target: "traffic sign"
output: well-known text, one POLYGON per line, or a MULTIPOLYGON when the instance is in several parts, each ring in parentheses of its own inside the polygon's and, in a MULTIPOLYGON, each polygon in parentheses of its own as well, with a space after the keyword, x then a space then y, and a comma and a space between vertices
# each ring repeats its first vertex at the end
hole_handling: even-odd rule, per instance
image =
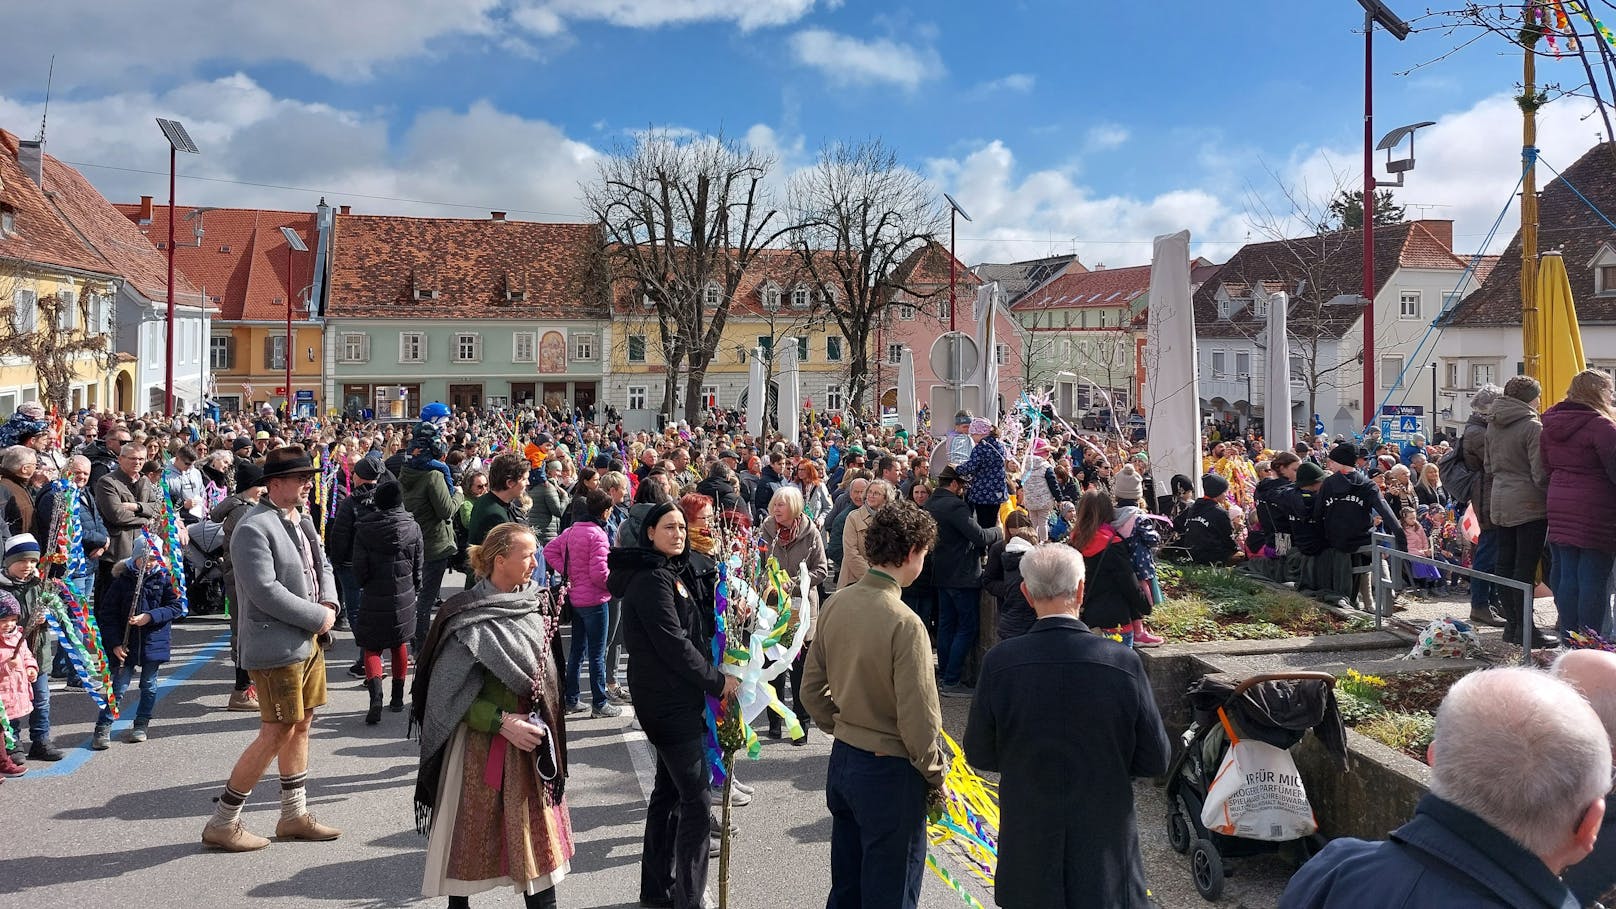
POLYGON ((1313 416, 1313 431, 1315 436, 1325 435, 1325 425, 1320 414, 1316 413, 1313 416))
POLYGON ((299 402, 310 402, 314 401, 314 392, 309 389, 303 389, 295 391, 295 399, 299 402))
POLYGON ((933 343, 929 351, 928 360, 934 374, 942 381, 951 385, 961 384, 976 372, 979 362, 979 349, 975 339, 961 332, 956 331, 942 334, 933 343))

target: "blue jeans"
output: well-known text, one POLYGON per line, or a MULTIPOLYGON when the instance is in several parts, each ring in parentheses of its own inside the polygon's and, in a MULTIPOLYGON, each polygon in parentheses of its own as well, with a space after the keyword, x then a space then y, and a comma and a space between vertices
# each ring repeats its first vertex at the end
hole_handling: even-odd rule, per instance
POLYGON ((29 718, 30 740, 34 743, 46 741, 50 738, 50 705, 49 672, 40 672, 33 683, 33 698, 34 708, 29 718))
POLYGON ((905 758, 875 755, 836 740, 832 748, 826 780, 826 802, 832 816, 831 847, 831 886, 826 909, 861 909, 866 906, 911 909, 917 905, 925 869, 927 788, 924 780, 905 758))
POLYGON ((338 588, 339 600, 345 620, 351 622, 358 611, 361 595, 361 587, 350 565, 334 565, 333 572, 338 588))
MULTIPOLYGON (((136 723, 145 725, 152 717, 157 697, 156 685, 162 663, 158 661, 147 661, 138 664, 140 675, 138 688, 140 693, 138 708, 134 718, 136 723)), ((111 669, 113 693, 122 708, 124 695, 137 667, 132 661, 119 662, 109 656, 109 660, 115 664, 111 669)), ((113 718, 108 711, 102 710, 96 722, 97 727, 111 726, 113 718)), ((121 709, 120 715, 128 715, 127 709, 121 709)))
POLYGON ((566 701, 569 706, 578 703, 580 696, 580 676, 583 659, 587 651, 589 666, 593 708, 599 710, 607 704, 605 673, 606 635, 609 617, 607 604, 602 604, 586 607, 575 606, 573 610, 571 645, 568 657, 566 684, 566 701))
MULTIPOLYGON (((1486 529, 1481 531, 1472 554, 1472 567, 1476 570, 1497 575, 1497 529, 1486 529)), ((1478 614, 1487 612, 1494 590, 1494 583, 1472 578, 1470 591, 1471 611, 1478 614)))
POLYGON ((1550 581, 1559 617, 1558 622, 1561 633, 1591 629, 1604 637, 1610 631, 1610 575, 1616 560, 1616 554, 1597 550, 1562 544, 1551 544, 1552 558, 1550 581))
POLYGON ((975 588, 937 588, 939 609, 937 627, 937 650, 943 685, 958 685, 967 656, 976 644, 978 635, 980 592, 975 588))

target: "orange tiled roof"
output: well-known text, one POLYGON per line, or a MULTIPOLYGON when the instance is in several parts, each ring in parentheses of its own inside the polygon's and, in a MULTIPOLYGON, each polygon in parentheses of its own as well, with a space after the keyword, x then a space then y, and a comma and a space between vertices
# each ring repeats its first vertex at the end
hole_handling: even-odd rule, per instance
POLYGON ((338 214, 333 228, 328 315, 335 318, 399 316, 476 319, 599 318, 607 316, 605 289, 597 266, 602 235, 595 224, 587 224, 338 214), (434 300, 416 300, 416 288, 437 291, 434 300), (507 289, 523 291, 524 301, 507 300, 507 289))
MULTIPOLYGON (((176 269, 205 291, 220 308, 220 319, 227 321, 277 321, 285 317, 289 257, 297 293, 294 319, 306 319, 307 312, 302 305, 302 293, 311 283, 316 237, 315 213, 251 209, 209 209, 199 216, 205 231, 200 246, 194 245, 195 208, 176 208, 176 269), (285 226, 297 231, 310 251, 306 253, 293 253, 279 228, 285 226)), ((150 223, 140 224, 141 204, 120 204, 116 207, 155 245, 168 239, 168 207, 152 206, 150 223)))
MULTIPOLYGON (((134 225, 77 171, 54 157, 46 155, 44 159, 45 189, 63 216, 84 240, 129 284, 149 301, 167 300, 167 257, 155 249, 134 225)), ((174 288, 177 303, 194 306, 201 302, 196 288, 176 269, 174 288)))
POLYGON ((51 205, 41 188, 24 172, 17 159, 19 137, 0 129, 0 202, 15 211, 15 233, 0 235, 0 257, 111 275, 115 271, 93 248, 87 246, 51 205))
POLYGON ((1018 312, 1034 310, 1125 306, 1149 291, 1151 266, 1144 265, 1064 274, 1026 295, 1011 307, 1018 312))

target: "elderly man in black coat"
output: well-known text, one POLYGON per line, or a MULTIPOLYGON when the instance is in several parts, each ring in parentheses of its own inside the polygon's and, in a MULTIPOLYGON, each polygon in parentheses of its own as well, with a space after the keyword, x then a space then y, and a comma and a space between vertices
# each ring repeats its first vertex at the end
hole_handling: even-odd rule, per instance
POLYGON ((1062 544, 1044 544, 1021 558, 1021 589, 1039 618, 1028 633, 997 645, 984 659, 964 739, 966 758, 977 769, 1000 772, 1001 827, 995 894, 998 906, 1049 909, 1149 906, 1136 825, 1132 779, 1165 774, 1169 762, 1170 746, 1140 659, 1132 649, 1092 633, 1077 616, 1084 583, 1084 563, 1076 550, 1062 544))

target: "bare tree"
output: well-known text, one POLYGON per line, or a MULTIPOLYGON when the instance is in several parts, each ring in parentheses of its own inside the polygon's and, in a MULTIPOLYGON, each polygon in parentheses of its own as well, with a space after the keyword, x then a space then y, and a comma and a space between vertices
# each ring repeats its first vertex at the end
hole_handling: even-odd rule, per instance
POLYGON ((740 147, 720 136, 682 142, 669 134, 649 131, 633 147, 602 158, 595 181, 582 187, 583 201, 603 227, 608 266, 613 276, 633 282, 635 300, 649 299, 657 317, 658 347, 664 355, 665 383, 661 413, 673 413, 677 384, 684 382, 683 418, 695 422, 700 409, 700 390, 720 340, 735 292, 755 257, 784 234, 783 217, 773 205, 767 179, 775 161, 770 156, 740 147))
POLYGON ((12 301, 9 310, 0 321, 0 355, 28 360, 33 366, 42 403, 62 414, 69 410, 71 387, 83 367, 90 364, 98 376, 111 368, 113 352, 106 324, 94 325, 103 307, 110 308, 113 289, 109 282, 88 280, 79 282, 77 291, 63 290, 57 293, 37 296, 30 276, 15 267, 0 275, 0 298, 12 301))
POLYGON ((823 150, 815 167, 801 174, 793 183, 790 202, 797 222, 790 239, 812 281, 828 318, 840 328, 848 349, 848 408, 859 410, 871 381, 870 339, 885 311, 893 306, 924 301, 937 294, 935 287, 924 294, 915 293, 896 277, 900 266, 912 255, 925 249, 941 229, 944 217, 928 185, 919 175, 900 166, 895 153, 877 139, 855 145, 838 143, 823 150))

